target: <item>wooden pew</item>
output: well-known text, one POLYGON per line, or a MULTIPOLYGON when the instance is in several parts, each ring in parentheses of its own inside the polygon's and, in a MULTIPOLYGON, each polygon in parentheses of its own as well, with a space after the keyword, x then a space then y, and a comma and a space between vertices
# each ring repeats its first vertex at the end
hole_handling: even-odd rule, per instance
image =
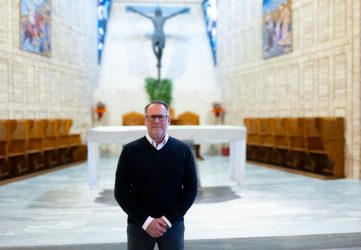
POLYGON ((16 175, 20 175, 29 172, 30 168, 28 167, 26 150, 27 152, 27 145, 29 134, 29 120, 9 120, 10 128, 10 139, 8 145, 8 160, 10 164, 11 171, 16 175))
POLYGON ((287 118, 286 126, 287 130, 287 134, 289 141, 289 153, 288 157, 287 164, 289 167, 299 169, 303 168, 306 151, 306 147, 304 141, 304 132, 303 125, 304 127, 304 122, 303 118, 287 118))
POLYGON ((321 118, 312 117, 310 118, 303 118, 304 125, 303 129, 306 151, 306 157, 304 163, 304 168, 311 172, 317 173, 321 173, 322 167, 326 164, 327 158, 327 153, 324 148, 324 143, 321 134, 321 123, 320 125, 321 118))
POLYGON ((264 162, 267 163, 271 163, 275 153, 275 140, 273 128, 273 119, 271 118, 258 118, 259 125, 260 131, 259 129, 260 143, 261 147, 260 152, 261 152, 259 160, 264 162))
POLYGON ((48 122, 47 123, 44 141, 44 155, 45 163, 47 167, 52 167, 57 165, 57 142, 59 135, 59 131, 60 119, 50 119, 46 121, 48 122))
POLYGON ((10 177, 12 173, 11 172, 10 163, 9 165, 8 158, 8 143, 10 139, 10 132, 9 121, 7 120, 0 120, 0 180, 6 179, 10 177))
POLYGON ((297 118, 245 118, 244 123, 247 128, 247 159, 269 163, 271 157, 271 163, 291 169, 290 171, 299 173, 324 179, 344 177, 344 148, 345 144, 344 133, 344 119, 341 117, 301 117, 297 118), (265 156, 269 150, 272 157, 265 156), (273 143, 274 151, 270 150, 273 143))
POLYGON ((328 160, 327 164, 322 168, 322 172, 333 176, 339 178, 344 178, 344 149, 345 145, 344 128, 344 119, 341 117, 326 117, 321 119, 320 124, 321 130, 321 134, 323 141, 325 151, 327 152, 328 160))
POLYGON ((289 146, 289 141, 287 133, 287 120, 284 118, 276 118, 272 119, 273 126, 272 124, 273 129, 274 139, 274 154, 273 156, 272 163, 277 164, 275 165, 285 166, 287 165, 287 161, 289 146))
POLYGON ((70 141, 69 143, 70 137, 70 130, 72 126, 73 122, 72 119, 61 119, 59 123, 58 131, 57 146, 57 164, 59 165, 69 163, 71 160, 70 154, 71 148, 70 141))
POLYGON ((70 134, 70 130, 72 123, 72 119, 41 119, 43 120, 33 119, 23 120, 0 120, 0 180, 3 180, 38 171, 40 171, 45 168, 67 163, 86 160, 87 156, 87 146, 82 144, 80 134, 70 134))
POLYGON ((87 149, 86 145, 83 145, 81 141, 81 137, 80 134, 69 134, 69 143, 68 145, 70 149, 70 162, 74 162, 86 160, 87 158, 87 149))
POLYGON ((247 130, 247 142, 246 155, 248 160, 252 160, 257 161, 262 157, 260 157, 261 147, 260 126, 258 118, 244 118, 244 125, 246 126, 247 130))
POLYGON ((45 120, 29 120, 29 136, 27 146, 27 154, 28 162, 29 166, 32 170, 37 171, 40 169, 45 168, 44 155, 44 143, 45 133, 47 121, 45 120))

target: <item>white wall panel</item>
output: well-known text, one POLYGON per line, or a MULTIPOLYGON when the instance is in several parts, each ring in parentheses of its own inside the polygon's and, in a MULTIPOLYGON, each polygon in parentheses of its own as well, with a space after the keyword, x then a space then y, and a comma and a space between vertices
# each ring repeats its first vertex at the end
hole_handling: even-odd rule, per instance
MULTIPOLYGON (((249 1, 238 1, 226 0, 218 1, 219 11, 218 51, 220 60, 217 72, 217 79, 222 79, 226 98, 233 84, 239 84, 244 87, 247 98, 238 98, 232 95, 232 99, 227 101, 227 105, 237 104, 239 111, 235 113, 242 117, 301 116, 341 116, 345 118, 346 128, 346 167, 345 172, 348 177, 360 178, 361 169, 360 156, 360 122, 361 118, 360 71, 361 52, 360 54, 360 0, 312 0, 292 1, 292 28, 293 52, 264 60, 261 55, 262 29, 262 0, 252 1, 257 8, 248 7, 249 1), (228 9, 238 9, 237 15, 243 20, 242 25, 234 26, 230 22, 235 14, 228 9), (246 51, 236 52, 230 43, 240 44, 246 51), (238 64, 232 64, 238 52, 240 59, 238 64)), ((231 123, 239 119, 227 113, 226 122, 231 123)))

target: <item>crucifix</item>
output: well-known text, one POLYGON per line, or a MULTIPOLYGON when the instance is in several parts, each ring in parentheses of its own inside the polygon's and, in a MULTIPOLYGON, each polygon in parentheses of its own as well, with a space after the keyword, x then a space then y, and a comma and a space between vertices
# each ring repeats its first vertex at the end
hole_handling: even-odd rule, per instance
POLYGON ((154 27, 154 31, 151 37, 152 43, 152 48, 157 60, 158 76, 158 83, 161 79, 161 59, 163 54, 163 50, 165 46, 165 40, 164 25, 167 20, 177 15, 184 13, 189 13, 190 11, 188 7, 184 8, 178 9, 174 11, 168 15, 163 15, 162 8, 158 5, 154 10, 154 15, 149 15, 145 12, 139 9, 132 6, 127 7, 127 10, 138 14, 151 20, 154 27))

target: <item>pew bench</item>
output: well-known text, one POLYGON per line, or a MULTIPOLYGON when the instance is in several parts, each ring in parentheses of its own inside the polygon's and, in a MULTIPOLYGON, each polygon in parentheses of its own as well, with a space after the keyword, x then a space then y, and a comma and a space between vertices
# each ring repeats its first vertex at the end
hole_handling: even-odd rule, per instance
POLYGON ((244 123, 247 128, 247 159, 253 161, 276 165, 288 169, 301 173, 325 179, 332 178, 344 178, 344 148, 345 144, 344 133, 344 118, 340 117, 284 117, 282 118, 245 118, 244 123))
POLYGON ((51 168, 76 161, 86 160, 86 146, 82 144, 80 134, 71 134, 70 132, 73 122, 71 119, 21 119, 17 120, 13 119, 9 120, 0 120, 0 181, 5 180, 51 168))

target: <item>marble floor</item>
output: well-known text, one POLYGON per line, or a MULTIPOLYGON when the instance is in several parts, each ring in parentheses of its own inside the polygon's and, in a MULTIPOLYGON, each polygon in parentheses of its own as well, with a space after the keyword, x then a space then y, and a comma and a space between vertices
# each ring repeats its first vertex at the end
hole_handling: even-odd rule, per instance
MULTIPOLYGON (((219 156, 206 156, 204 161, 198 161, 202 192, 186 216, 186 239, 216 239, 327 234, 361 232, 361 181, 349 179, 331 180, 326 181, 265 168, 248 163, 246 167, 245 185, 239 186, 229 179, 228 157, 219 156)), ((114 201, 113 196, 114 175, 117 161, 116 155, 100 158, 100 179, 96 188, 89 189, 86 163, 79 164, 51 173, 0 186, 0 247, 46 245, 126 242, 126 215, 114 201)))

